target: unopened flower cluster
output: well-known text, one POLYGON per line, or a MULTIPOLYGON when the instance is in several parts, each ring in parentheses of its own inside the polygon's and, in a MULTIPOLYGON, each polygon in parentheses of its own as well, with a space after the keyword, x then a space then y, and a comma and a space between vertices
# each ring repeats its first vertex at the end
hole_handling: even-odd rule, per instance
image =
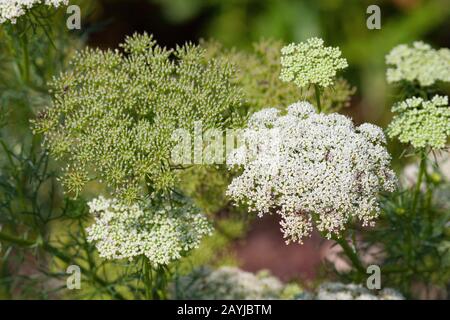
POLYGON ((401 81, 417 82, 422 86, 429 86, 438 81, 446 82, 450 82, 450 50, 446 48, 442 48, 437 51, 427 44, 419 41, 413 43, 412 47, 403 44, 396 47, 386 56, 386 64, 393 66, 387 70, 387 78, 388 82, 393 83, 401 81))
POLYGON ((396 113, 388 129, 388 133, 390 137, 397 137, 402 143, 410 143, 416 148, 430 147, 434 149, 444 148, 446 144, 447 140, 450 135, 450 108, 448 104, 448 97, 436 95, 430 100, 425 100, 420 97, 414 97, 398 103, 393 106, 392 111, 396 113))
POLYGON ((376 293, 376 294, 363 287, 362 285, 352 284, 346 284, 335 282, 331 282, 329 283, 325 283, 320 286, 319 287, 313 299, 316 300, 405 300, 405 298, 402 294, 395 290, 390 288, 385 288, 376 293))
MULTIPOLYGON (((269 106, 276 108, 281 109, 299 100, 316 101, 314 89, 307 87, 299 89, 298 86, 291 82, 284 82, 280 80, 281 65, 280 65, 282 42, 273 40, 262 40, 253 44, 253 49, 249 52, 233 49, 226 49, 218 42, 213 41, 203 42, 202 46, 207 50, 207 54, 213 57, 226 59, 236 66, 236 81, 242 89, 245 96, 245 100, 244 104, 250 113, 256 112, 269 106)), ((349 84, 344 78, 337 78, 333 86, 324 88, 321 97, 322 111, 327 112, 336 111, 349 106, 350 99, 356 89, 349 84)))
POLYGON ((180 258, 186 252, 197 247, 203 237, 211 234, 212 230, 205 216, 201 214, 193 207, 187 204, 179 206, 150 206, 144 208, 137 204, 131 205, 125 205, 116 199, 107 199, 100 197, 89 202, 90 212, 95 218, 95 223, 87 228, 88 240, 94 243, 101 257, 108 259, 127 259, 132 260, 136 257, 145 255, 153 265, 166 265, 172 261, 180 258))
POLYGON ((281 49, 281 68, 280 80, 287 82, 292 82, 300 87, 305 87, 309 85, 317 85, 321 87, 330 87, 333 83, 338 71, 344 69, 348 66, 346 59, 341 57, 341 52, 339 48, 329 47, 325 47, 322 39, 316 38, 311 38, 305 42, 297 44, 293 43, 286 46, 281 49))
POLYGON ((123 47, 124 52, 87 49, 77 54, 71 64, 72 70, 62 74, 52 81, 53 105, 40 113, 34 123, 34 132, 44 133, 45 145, 56 158, 66 160, 65 174, 62 180, 66 189, 77 195, 88 181, 95 179, 102 181, 111 188, 115 196, 132 202, 140 197, 148 183, 156 190, 165 190, 174 185, 176 177, 171 161, 171 152, 176 142, 171 139, 173 132, 177 129, 193 130, 195 121, 200 121, 203 128, 223 128, 230 125, 236 108, 240 105, 241 97, 238 89, 231 81, 233 70, 227 62, 205 58, 203 49, 189 45, 170 50, 159 47, 150 35, 145 34, 128 37, 123 47))
POLYGON ((67 5, 69 2, 69 0, 0 0, 0 24, 7 22, 16 23, 18 18, 25 14, 30 9, 35 6, 43 4, 48 6, 52 6, 56 8, 62 5, 67 5))
POLYGON ((256 274, 244 271, 236 267, 223 266, 215 270, 207 268, 202 268, 195 270, 190 274, 180 279, 177 284, 178 299, 200 299, 213 300, 217 299, 236 300, 243 300, 248 299, 252 300, 271 299, 291 299, 302 290, 297 286, 284 285, 280 280, 263 271, 256 274))
POLYGON ((230 153, 227 161, 230 166, 237 165, 243 167, 243 173, 232 181, 226 193, 237 202, 245 203, 249 209, 261 215, 276 212, 282 216, 281 227, 287 242, 293 241, 301 243, 303 238, 310 235, 314 225, 328 238, 339 234, 345 227, 346 223, 354 218, 360 220, 364 226, 372 225, 379 212, 378 196, 380 192, 395 190, 396 178, 390 167, 390 156, 385 147, 385 136, 380 128, 370 124, 365 124, 355 127, 350 119, 342 115, 336 114, 325 115, 316 113, 313 106, 305 101, 289 106, 287 115, 281 115, 277 109, 266 109, 253 115, 250 119, 248 128, 243 133, 244 144, 230 153))

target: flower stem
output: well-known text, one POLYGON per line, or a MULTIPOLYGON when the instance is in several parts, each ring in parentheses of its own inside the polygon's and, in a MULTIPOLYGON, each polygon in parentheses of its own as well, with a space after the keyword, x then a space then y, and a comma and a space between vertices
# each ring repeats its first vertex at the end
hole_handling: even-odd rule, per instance
POLYGON ((19 238, 18 238, 2 232, 0 232, 0 240, 11 243, 13 243, 22 247, 31 247, 36 244, 36 243, 32 241, 19 238))
POLYGON ((316 101, 317 105, 318 112, 320 113, 322 111, 320 97, 320 89, 318 85, 314 85, 316 101))
POLYGON ((144 276, 145 298, 148 300, 158 300, 165 299, 165 292, 167 284, 165 271, 166 272, 165 268, 160 266, 155 268, 151 263, 149 259, 143 256, 144 261, 143 262, 143 267, 142 271, 144 276))
POLYGON ((335 237, 332 238, 341 246, 344 251, 345 255, 349 258, 352 264, 357 270, 360 273, 365 273, 365 269, 363 265, 355 251, 350 246, 346 240, 344 236, 339 237, 341 238, 335 237))
POLYGON ((23 51, 23 77, 26 84, 30 83, 30 62, 28 48, 28 40, 26 34, 21 35, 21 43, 23 51))
POLYGON ((420 193, 420 189, 422 182, 426 169, 426 160, 427 160, 426 156, 424 152, 421 152, 421 157, 419 169, 418 176, 417 180, 413 197, 413 200, 411 212, 414 218, 415 214, 416 216, 416 211, 419 197, 420 193))
POLYGON ((152 267, 149 260, 145 257, 142 258, 144 259, 143 266, 144 281, 145 293, 145 298, 148 300, 152 300, 153 296, 152 283, 152 267))

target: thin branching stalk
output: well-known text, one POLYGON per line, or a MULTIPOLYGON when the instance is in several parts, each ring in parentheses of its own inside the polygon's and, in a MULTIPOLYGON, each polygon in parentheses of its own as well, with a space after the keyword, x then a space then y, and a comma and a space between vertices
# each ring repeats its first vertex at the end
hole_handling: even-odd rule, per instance
POLYGON ((420 194, 420 190, 423 178, 426 172, 427 158, 425 152, 422 151, 420 154, 421 159, 419 169, 417 181, 415 188, 412 206, 411 210, 413 217, 415 217, 417 208, 418 201, 420 194))
POLYGON ((351 262, 353 267, 358 271, 358 273, 364 274, 365 273, 365 269, 356 252, 348 243, 345 237, 341 236, 342 237, 333 237, 333 241, 334 240, 341 246, 344 251, 345 254, 351 262))
POLYGON ((317 103, 317 107, 319 114, 322 110, 321 105, 320 95, 320 91, 321 91, 318 85, 316 85, 318 84, 314 85, 316 101, 317 103))
POLYGON ((152 272, 152 267, 150 261, 145 257, 143 257, 143 269, 144 281, 145 293, 145 297, 148 301, 153 299, 152 272))
POLYGON ((23 79, 26 84, 30 83, 30 62, 28 44, 28 39, 26 33, 24 33, 20 38, 20 40, 23 52, 23 79))
MULTIPOLYGON (((44 241, 33 241, 19 238, 8 234, 4 232, 0 232, 0 240, 18 245, 18 246, 32 248, 36 246, 43 249, 48 253, 58 258, 65 263, 69 264, 73 264, 73 258, 60 251, 48 243, 44 241)), ((91 274, 91 279, 99 285, 103 287, 107 287, 108 283, 95 274, 91 274)), ((118 292, 114 290, 111 293, 114 297, 120 300, 125 300, 125 297, 118 292)), ((84 266, 79 266, 82 273, 86 275, 90 274, 89 270, 83 267, 84 266)))

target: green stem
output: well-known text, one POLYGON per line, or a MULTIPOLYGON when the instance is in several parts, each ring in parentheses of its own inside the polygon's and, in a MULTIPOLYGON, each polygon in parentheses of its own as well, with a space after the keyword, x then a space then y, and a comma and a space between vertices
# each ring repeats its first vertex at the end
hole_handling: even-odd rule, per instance
POLYGON ((167 284, 166 275, 166 271, 164 267, 158 267, 156 268, 152 266, 148 258, 143 257, 143 268, 142 270, 144 277, 145 298, 148 300, 158 300, 165 299, 165 293, 167 284))
POLYGON ((152 267, 150 262, 147 257, 143 257, 144 261, 143 262, 144 285, 145 289, 145 297, 148 301, 153 299, 152 280, 152 267))
POLYGON ((24 212, 28 211, 27 210, 26 200, 25 196, 26 190, 26 184, 27 186, 26 177, 22 173, 17 170, 13 157, 13 155, 12 151, 11 151, 3 140, 4 139, 0 139, 0 144, 4 151, 4 152, 7 156, 8 161, 12 171, 12 177, 15 178, 17 185, 16 192, 17 190, 17 198, 20 199, 20 203, 21 209, 24 212))
POLYGON ((317 103, 317 107, 319 114, 322 111, 320 99, 320 89, 318 85, 314 85, 316 101, 317 103))
POLYGON ((431 233, 431 232, 433 228, 433 223, 432 210, 431 210, 433 194, 432 193, 432 189, 430 185, 432 182, 431 183, 431 178, 426 169, 425 171, 425 181, 426 187, 425 206, 424 204, 425 211, 427 215, 428 221, 427 231, 431 233))
POLYGON ((18 58, 20 56, 15 47, 15 45, 13 39, 7 31, 5 35, 5 36, 8 49, 9 53, 13 58, 14 56, 14 68, 13 68, 17 78, 18 78, 22 77, 22 70, 21 63, 18 58))
POLYGON ((158 299, 165 299, 167 298, 165 294, 166 293, 167 281, 167 277, 166 277, 168 270, 167 271, 165 267, 159 267, 156 272, 157 276, 157 284, 155 292, 155 298, 158 299))
POLYGON ((420 194, 420 188, 422 183, 423 177, 426 171, 426 160, 427 160, 426 156, 424 152, 421 152, 421 157, 419 169, 418 176, 417 180, 413 197, 413 200, 411 212, 413 216, 413 218, 416 214, 416 212, 418 201, 420 194))
POLYGON ((356 253, 350 246, 346 240, 344 236, 343 236, 339 238, 335 237, 333 239, 341 246, 344 251, 345 255, 349 258, 352 264, 357 270, 358 272, 363 274, 365 273, 365 269, 356 253))
POLYGON ((26 34, 24 33, 20 38, 22 46, 23 52, 23 73, 24 73, 23 77, 26 84, 30 84, 30 63, 28 47, 28 40, 26 34))
POLYGON ((7 242, 16 244, 22 247, 31 247, 36 245, 36 243, 32 241, 19 238, 12 236, 2 232, 0 232, 0 240, 7 242))

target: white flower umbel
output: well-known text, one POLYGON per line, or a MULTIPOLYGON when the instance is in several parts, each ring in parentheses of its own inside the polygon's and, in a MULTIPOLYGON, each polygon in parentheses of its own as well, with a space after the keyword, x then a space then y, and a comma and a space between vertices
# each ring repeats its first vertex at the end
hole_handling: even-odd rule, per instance
POLYGON ((229 154, 228 161, 229 166, 243 166, 243 173, 234 179, 228 188, 227 193, 234 201, 247 204, 250 210, 256 212, 260 215, 275 212, 282 216, 281 226, 287 243, 293 241, 302 242, 303 238, 310 235, 314 224, 328 238, 340 233, 348 222, 354 218, 359 219, 364 226, 372 225, 379 212, 378 196, 381 191, 394 191, 396 184, 395 174, 390 167, 391 158, 385 147, 385 136, 380 128, 370 124, 365 124, 355 127, 350 119, 340 114, 316 114, 313 106, 306 102, 301 102, 289 106, 287 115, 280 115, 276 109, 266 109, 253 115, 249 121, 249 126, 243 132, 244 145, 229 154))
POLYGON ((197 247, 204 236, 211 234, 212 230, 205 216, 201 214, 192 206, 185 204, 179 206, 169 207, 164 206, 143 208, 136 204, 129 206, 122 204, 117 199, 107 199, 100 197, 89 202, 90 211, 95 217, 95 223, 87 229, 88 241, 94 242, 101 257, 108 259, 127 259, 131 260, 135 257, 145 255, 153 265, 165 265, 181 257, 183 253, 197 247))
POLYGON ((0 24, 8 22, 15 24, 18 18, 26 13, 30 9, 35 6, 42 4, 49 6, 52 6, 56 8, 62 5, 67 5, 69 2, 69 0, 0 0, 0 24))
POLYGON ((357 284, 346 284, 334 282, 324 283, 325 284, 320 285, 314 298, 316 300, 405 300, 404 296, 399 292, 395 290, 390 288, 386 288, 382 290, 375 293, 370 291, 362 286, 357 284))
POLYGON ((413 43, 412 47, 403 44, 396 47, 386 56, 386 63, 392 67, 387 70, 387 79, 389 83, 393 83, 401 81, 405 81, 412 82, 416 81, 422 86, 428 86, 433 85, 436 81, 450 82, 450 51, 447 47, 436 50, 429 45, 420 41, 413 43))

